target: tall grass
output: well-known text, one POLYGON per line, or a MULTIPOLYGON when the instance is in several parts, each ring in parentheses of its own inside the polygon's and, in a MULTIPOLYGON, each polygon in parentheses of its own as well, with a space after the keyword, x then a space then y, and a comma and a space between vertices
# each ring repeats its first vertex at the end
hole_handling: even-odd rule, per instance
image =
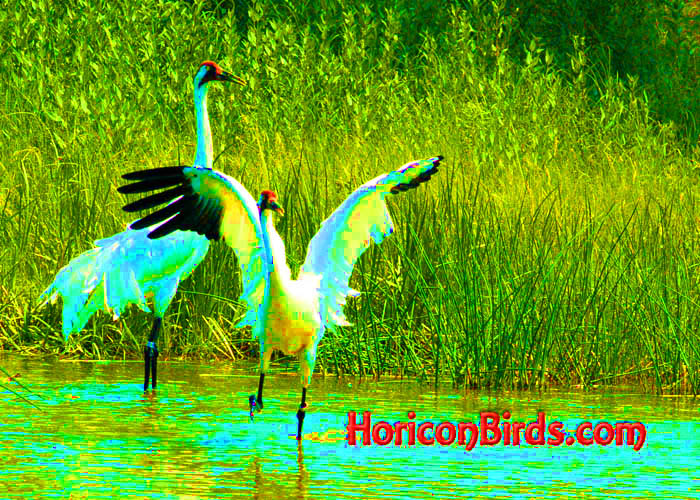
MULTIPOLYGON (((700 255, 697 200, 700 151, 674 121, 657 121, 645 82, 591 61, 585 38, 572 35, 565 67, 560 53, 537 37, 510 51, 514 22, 495 1, 439 9, 428 1, 436 20, 431 25, 419 11, 370 4, 355 8, 330 1, 322 8, 255 1, 243 12, 232 3, 145 1, 135 5, 83 0, 70 4, 13 1, 0 15, 2 85, 0 91, 0 336, 1 348, 29 353, 54 352, 69 356, 122 358, 139 356, 151 318, 135 309, 116 324, 100 313, 65 345, 60 334, 60 307, 34 308, 36 298, 60 268, 98 239, 122 230, 130 220, 119 208, 127 201, 114 190, 126 171, 190 161, 195 146, 191 80, 199 62, 210 58, 249 81, 248 88, 214 88, 209 98, 218 168, 240 180, 253 194, 264 188, 276 189, 287 214, 278 224, 293 273, 301 266, 307 244, 322 222, 358 184, 415 158, 444 154, 444 168, 425 187, 389 200, 397 229, 393 236, 361 257, 350 284, 364 293, 345 307, 354 327, 327 334, 320 346, 318 367, 327 372, 369 375, 395 374, 450 381, 470 387, 530 387, 635 383, 656 392, 700 392, 699 291, 695 269, 700 255)), ((258 355, 249 331, 232 328, 243 312, 235 257, 224 245, 213 245, 208 258, 182 286, 166 317, 160 350, 168 357, 237 358, 258 355)))

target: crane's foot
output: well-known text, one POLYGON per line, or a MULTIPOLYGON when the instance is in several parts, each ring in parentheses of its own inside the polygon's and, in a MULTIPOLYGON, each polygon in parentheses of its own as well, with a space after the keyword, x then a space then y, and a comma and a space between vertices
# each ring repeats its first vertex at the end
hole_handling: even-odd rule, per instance
POLYGON ((158 351, 156 345, 152 342, 148 342, 144 350, 145 366, 144 391, 148 391, 149 379, 150 377, 152 381, 152 388, 155 389, 157 384, 157 363, 158 351))
POLYGON ((296 415, 298 420, 298 425, 297 440, 300 441, 302 440, 302 430, 304 418, 305 418, 307 405, 305 403, 300 406, 300 407, 296 415))
POLYGON ((249 395, 250 415, 250 421, 252 422, 254 418, 254 412, 258 413, 262 412, 263 406, 262 398, 256 400, 255 395, 249 395))

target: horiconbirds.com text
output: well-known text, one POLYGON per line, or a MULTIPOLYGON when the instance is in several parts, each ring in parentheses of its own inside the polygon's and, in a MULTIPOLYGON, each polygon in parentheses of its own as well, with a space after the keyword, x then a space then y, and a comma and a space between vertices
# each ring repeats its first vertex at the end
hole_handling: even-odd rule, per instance
POLYGON ((414 444, 452 446, 455 442, 471 451, 478 442, 482 446, 506 445, 517 446, 522 444, 559 446, 563 444, 589 446, 594 444, 604 446, 613 444, 619 446, 632 446, 635 451, 640 451, 646 439, 646 427, 640 422, 598 422, 594 424, 588 421, 581 422, 573 430, 565 430, 562 421, 547 422, 545 412, 538 412, 536 421, 527 423, 514 421, 508 421, 512 415, 507 410, 500 414, 490 411, 481 412, 478 425, 472 422, 460 422, 456 424, 445 422, 435 425, 429 421, 418 423, 412 420, 416 418, 416 413, 410 410, 407 414, 409 421, 391 423, 384 421, 371 423, 371 412, 365 411, 360 422, 357 421, 357 413, 353 411, 348 412, 347 439, 349 445, 355 445, 358 441, 357 433, 361 433, 360 441, 365 445, 374 444, 384 446, 393 444, 397 446, 414 444))

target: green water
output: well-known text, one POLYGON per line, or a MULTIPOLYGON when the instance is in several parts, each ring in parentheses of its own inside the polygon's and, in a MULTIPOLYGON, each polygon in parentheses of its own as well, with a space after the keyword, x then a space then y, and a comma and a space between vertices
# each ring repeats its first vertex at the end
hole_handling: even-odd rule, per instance
MULTIPOLYGON (((484 393, 432 387, 411 381, 342 379, 315 377, 309 392, 310 406, 304 425, 304 441, 296 443, 296 412, 300 397, 297 373, 275 370, 266 377, 265 410, 250 423, 246 398, 257 388, 256 366, 169 362, 160 363, 158 393, 145 396, 141 389, 142 365, 134 362, 68 362, 1 356, 0 365, 42 398, 30 396, 41 412, 2 389, 0 448, 0 498, 112 498, 126 496, 140 498, 531 498, 700 498, 700 414, 693 398, 672 398, 640 395, 627 388, 608 392, 484 393), (464 446, 418 445, 349 445, 345 437, 349 411, 372 411, 372 422, 409 422, 408 411, 416 412, 415 422, 478 422, 480 411, 512 412, 511 421, 531 422, 543 410, 548 421, 561 420, 568 431, 584 421, 640 421, 646 426, 646 439, 638 452, 630 446, 566 445, 475 446, 470 452, 464 446)), ((3 385, 28 394, 3 375, 3 385)))

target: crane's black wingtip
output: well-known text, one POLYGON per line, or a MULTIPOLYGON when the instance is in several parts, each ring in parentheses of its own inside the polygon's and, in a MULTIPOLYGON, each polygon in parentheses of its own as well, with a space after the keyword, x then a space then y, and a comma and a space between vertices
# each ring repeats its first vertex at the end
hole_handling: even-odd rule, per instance
POLYGON ((149 225, 144 223, 143 218, 142 218, 130 224, 129 228, 133 230, 140 230, 150 226, 149 225))
POLYGON ((425 180, 428 180, 432 174, 436 173, 440 164, 440 162, 445 158, 441 155, 437 155, 437 156, 430 159, 433 165, 429 170, 425 172, 425 180))
POLYGON ((168 235, 176 230, 177 230, 177 224, 171 224, 165 223, 160 225, 156 228, 148 233, 147 237, 153 240, 161 238, 168 235))
POLYGON ((122 179, 127 180, 141 180, 143 177, 143 171, 133 171, 135 172, 131 172, 121 175, 122 179))
POLYGON ((129 203, 131 204, 124 205, 122 208, 122 210, 128 213, 130 213, 135 212, 140 210, 138 207, 134 206, 134 203, 129 203))
POLYGON ((183 169, 187 166, 171 166, 169 167, 161 167, 149 169, 145 169, 126 173, 122 175, 122 178, 126 180, 143 180, 159 178, 183 177, 183 169))
POLYGON ((407 183, 399 183, 390 188, 389 193, 395 195, 401 192, 404 192, 410 189, 416 188, 421 184, 430 180, 431 176, 437 172, 440 162, 443 158, 442 154, 434 157, 413 162, 406 165, 402 170, 404 173, 408 168, 421 166, 425 170, 407 183))

